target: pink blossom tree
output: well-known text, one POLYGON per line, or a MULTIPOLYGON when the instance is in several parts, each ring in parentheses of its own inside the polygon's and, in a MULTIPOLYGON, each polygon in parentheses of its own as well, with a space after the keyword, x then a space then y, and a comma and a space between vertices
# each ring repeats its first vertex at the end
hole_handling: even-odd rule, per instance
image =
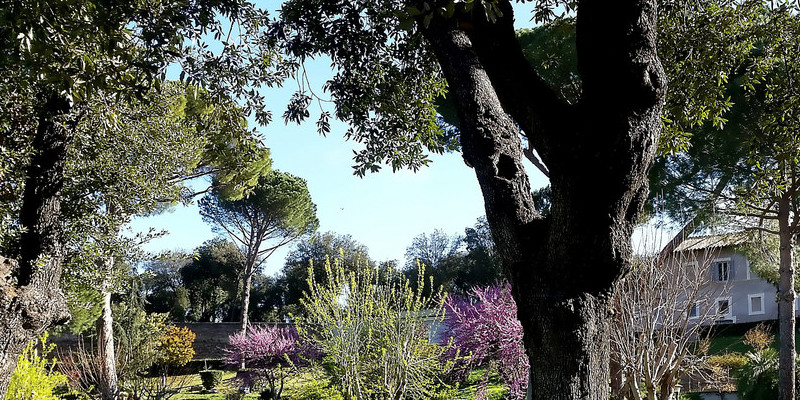
MULTIPOLYGON (((299 366, 306 365, 315 353, 309 347, 303 346, 294 327, 260 326, 254 326, 245 333, 241 331, 229 337, 229 346, 226 350, 226 364, 237 366, 244 364, 257 372, 257 377, 263 379, 273 399, 278 399, 283 389, 285 379, 296 371, 299 366)), ((246 386, 251 386, 253 382, 246 382, 246 386)), ((249 376, 245 380, 253 380, 249 376)))
POLYGON ((463 379, 468 373, 476 368, 485 367, 496 369, 503 383, 509 386, 509 399, 523 399, 527 388, 529 367, 529 361, 524 349, 522 325, 517 318, 517 307, 512 297, 510 284, 504 282, 493 286, 472 288, 467 296, 450 296, 445 303, 446 311, 445 322, 452 338, 452 345, 446 356, 455 362, 450 375, 455 379, 463 379))

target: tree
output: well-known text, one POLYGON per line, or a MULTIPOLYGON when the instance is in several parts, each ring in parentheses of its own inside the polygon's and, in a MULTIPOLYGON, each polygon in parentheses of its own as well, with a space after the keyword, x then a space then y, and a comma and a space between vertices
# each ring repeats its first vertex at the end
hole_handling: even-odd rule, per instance
POLYGON ((231 242, 219 239, 207 241, 196 249, 196 256, 192 262, 181 268, 180 275, 189 294, 189 300, 190 308, 187 316, 190 320, 210 322, 218 322, 225 316, 231 304, 236 302, 240 282, 245 266, 245 260, 238 248, 231 242))
POLYGON ((465 237, 449 236, 437 229, 429 235, 423 234, 415 237, 412 244, 406 250, 407 261, 403 272, 413 285, 417 282, 418 262, 425 265, 425 281, 432 279, 434 288, 442 288, 445 292, 467 294, 474 286, 490 286, 502 280, 502 268, 495 252, 489 228, 485 218, 479 218, 474 227, 465 228, 465 237))
POLYGON ((242 297, 241 330, 246 333, 249 316, 250 294, 253 277, 269 256, 277 249, 304 235, 311 233, 317 229, 316 206, 312 201, 304 180, 290 174, 277 171, 272 171, 259 178, 259 182, 250 194, 240 200, 224 200, 216 191, 200 200, 201 213, 206 221, 213 224, 216 230, 226 234, 240 246, 244 259, 242 297))
POLYGON ((613 318, 614 328, 611 335, 612 371, 612 391, 614 395, 628 400, 655 399, 664 400, 673 398, 677 386, 686 375, 704 376, 710 367, 702 349, 703 335, 708 333, 707 326, 713 324, 718 315, 710 307, 694 308, 697 303, 709 305, 722 293, 708 288, 709 277, 707 272, 714 255, 707 251, 692 254, 675 253, 667 257, 655 255, 638 257, 630 274, 618 282, 613 304, 614 310, 613 318))
POLYGON ((800 78, 800 64, 797 53, 786 48, 796 48, 800 43, 800 20, 798 16, 798 5, 792 3, 767 12, 768 32, 772 33, 764 47, 765 56, 761 63, 768 66, 758 85, 752 91, 761 111, 757 116, 756 124, 760 128, 750 140, 750 156, 747 163, 753 168, 754 185, 739 189, 740 204, 744 203, 744 211, 760 220, 759 229, 779 236, 780 281, 778 291, 780 340, 779 347, 779 400, 794 399, 796 395, 795 292, 795 270, 794 253, 800 230, 800 216, 797 212, 800 198, 800 174, 798 170, 798 160, 800 149, 797 133, 800 128, 800 115, 797 110, 800 94, 795 84, 800 78), (777 224, 777 232, 764 225, 764 220, 774 220, 777 224), (782 28, 776 31, 768 28, 774 24, 782 28))
POLYGON ((736 104, 726 116, 729 120, 723 129, 710 134, 706 130, 698 129, 693 148, 662 161, 657 177, 662 187, 677 194, 663 202, 667 209, 677 214, 690 208, 693 214, 708 214, 709 209, 732 218, 725 221, 742 229, 761 232, 753 235, 776 234, 780 249, 773 257, 780 262, 779 307, 781 331, 780 358, 780 399, 795 398, 794 289, 793 247, 798 231, 798 221, 794 211, 797 197, 794 168, 797 144, 794 135, 798 128, 798 117, 794 111, 798 95, 791 82, 797 79, 797 54, 786 51, 785 46, 792 46, 798 33, 797 6, 787 2, 768 6, 760 2, 746 3, 735 11, 740 19, 737 24, 748 27, 748 40, 743 41, 748 50, 729 73, 732 78, 726 89, 736 104))
POLYGON ((181 269, 192 261, 191 255, 180 252, 165 252, 146 262, 141 277, 146 304, 145 310, 152 313, 168 313, 171 321, 184 322, 190 305, 187 291, 180 273, 181 269))
POLYGON ((528 382, 529 366, 522 339, 522 327, 516 315, 516 306, 511 295, 511 289, 507 282, 487 287, 473 287, 467 296, 447 297, 445 304, 446 315, 444 320, 452 339, 452 344, 445 356, 455 361, 451 373, 456 380, 462 378, 478 367, 485 367, 497 370, 504 384, 509 387, 509 399, 520 399, 524 397, 528 382))
POLYGON ((64 173, 67 180, 64 189, 65 206, 63 212, 67 235, 66 276, 73 275, 93 283, 102 295, 101 314, 98 320, 98 350, 109 384, 103 398, 115 398, 117 394, 111 307, 111 294, 119 291, 120 279, 114 268, 116 261, 131 258, 140 244, 149 239, 148 235, 130 238, 120 234, 133 216, 151 214, 164 210, 164 203, 186 201, 192 193, 186 182, 214 172, 229 186, 246 186, 261 171, 270 167, 269 152, 259 147, 241 122, 241 111, 230 103, 210 104, 210 99, 196 88, 175 82, 166 82, 160 90, 147 93, 144 100, 116 101, 98 94, 96 98, 87 102, 89 109, 77 126, 64 173), (235 156, 220 150, 211 145, 220 142, 234 142, 235 156), (111 114, 115 122, 105 123, 111 114))
POLYGON ((461 241, 459 237, 451 237, 441 230, 437 229, 429 234, 421 234, 413 238, 412 243, 406 250, 406 269, 416 269, 417 263, 421 263, 425 265, 429 268, 438 268, 443 261, 457 252, 461 241))
MULTIPOLYGON (((2 234, 7 238, 10 229, 22 235, 17 245, 2 244, 18 261, 11 273, 15 282, 4 281, 0 306, 3 333, 0 338, 0 394, 5 393, 10 375, 25 344, 52 324, 66 321, 68 317, 64 297, 57 286, 61 275, 64 240, 60 227, 61 198, 67 151, 88 100, 101 93, 118 98, 139 98, 158 82, 168 64, 183 59, 190 80, 208 83, 216 95, 224 85, 234 96, 243 95, 255 106, 264 100, 253 89, 248 97, 243 86, 275 83, 276 74, 267 67, 271 58, 266 44, 262 47, 265 51, 257 55, 232 48, 222 55, 206 52, 203 43, 209 32, 223 37, 223 27, 212 23, 218 12, 235 24, 247 20, 237 43, 257 39, 262 14, 241 1, 166 2, 158 5, 115 1, 98 4, 94 1, 58 2, 32 0, 2 2, 0 44, 4 54, 0 58, 0 90, 10 102, 3 102, 2 123, 4 142, 20 145, 21 150, 12 148, 10 166, 17 166, 26 172, 10 174, 3 165, 2 176, 24 176, 23 182, 3 186, 4 195, 19 196, 19 207, 2 207, 2 212, 19 210, 19 218, 9 224, 7 215, 3 216, 2 234), (248 67, 255 64, 261 67, 257 73, 230 72, 226 66, 248 67)), ((269 116, 262 111, 255 114, 259 122, 266 122, 269 116)))
POLYGON ((261 398, 280 399, 286 378, 297 372, 297 367, 305 366, 314 356, 312 349, 303 345, 299 339, 297 331, 294 327, 259 326, 253 328, 246 332, 242 331, 236 333, 229 337, 229 346, 226 350, 226 364, 237 367, 245 363, 249 368, 259 370, 262 376, 267 382, 270 396, 261 398))
MULTIPOLYGON (((279 33, 287 38, 287 51, 301 57, 330 53, 338 73, 327 85, 337 106, 337 116, 353 124, 347 136, 368 143, 356 157, 357 173, 378 169, 381 162, 416 167, 426 160, 417 156, 423 146, 442 151, 433 104, 446 82, 459 116, 459 140, 465 162, 474 169, 485 199, 487 219, 518 307, 531 364, 533 398, 564 399, 608 399, 609 321, 608 308, 614 282, 629 269, 632 254, 630 235, 647 196, 647 174, 657 151, 666 81, 656 50, 656 1, 630 1, 610 6, 589 1, 568 2, 570 8, 577 5, 576 48, 582 95, 574 105, 563 100, 531 67, 523 55, 513 27, 513 10, 510 1, 444 2, 407 1, 306 2, 299 0, 284 3, 279 33), (535 208, 523 162, 522 136, 534 148, 550 172, 552 195, 551 215, 543 218, 535 208), (620 101, 607 101, 612 92, 620 101), (410 18, 397 17, 404 9, 410 18)), ((550 8, 540 8, 540 17, 550 8)), ((542 2, 545 7, 559 2, 542 2)))
POLYGON ((422 279, 427 282, 429 278, 432 279, 432 291, 441 288, 449 289, 454 278, 452 271, 447 270, 444 265, 452 258, 458 255, 462 239, 457 236, 450 236, 441 230, 437 229, 429 234, 421 234, 413 238, 412 243, 406 250, 406 263, 403 272, 412 284, 420 280, 416 275, 419 271, 418 265, 423 263, 426 276, 422 279))
POLYGON ((466 252, 457 256, 446 259, 443 263, 443 269, 448 270, 453 278, 451 289, 454 293, 466 294, 474 287, 487 287, 502 281, 502 267, 493 242, 488 224, 485 218, 481 216, 473 227, 465 228, 465 234, 463 241, 466 247, 466 252))
POLYGON ((251 320, 256 321, 276 322, 283 320, 279 312, 283 304, 283 296, 284 292, 277 277, 266 275, 262 273, 254 276, 250 302, 251 320))
POLYGON ((325 264, 328 257, 337 257, 341 259, 343 267, 347 268, 358 265, 374 266, 373 262, 369 257, 367 247, 356 241, 349 235, 343 235, 330 232, 318 233, 298 241, 296 247, 287 256, 279 277, 279 284, 283 290, 283 307, 291 309, 300 305, 300 301, 308 289, 309 265, 313 266, 314 281, 322 283, 326 282, 325 264))

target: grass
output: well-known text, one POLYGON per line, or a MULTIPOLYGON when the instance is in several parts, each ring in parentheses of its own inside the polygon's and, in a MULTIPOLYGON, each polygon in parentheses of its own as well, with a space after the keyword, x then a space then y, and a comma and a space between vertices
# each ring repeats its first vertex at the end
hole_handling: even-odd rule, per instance
MULTIPOLYGON (((751 346, 744 343, 744 334, 729 334, 725 335, 718 335, 711 338, 710 340, 709 355, 717 355, 736 352, 743 354, 753 350, 751 346)), ((774 340, 772 346, 777 350, 780 337, 774 326, 771 332, 774 336, 774 340)), ((796 348, 800 349, 800 333, 795 336, 796 348)))
POLYGON ((727 336, 722 336, 712 337, 710 340, 710 344, 708 353, 711 355, 718 355, 737 352, 738 353, 745 353, 753 349, 750 346, 743 343, 743 336, 739 335, 731 335, 727 336))
MULTIPOLYGON (((233 371, 224 371, 222 384, 217 389, 217 393, 204 393, 199 374, 194 374, 174 377, 179 381, 183 381, 186 388, 179 393, 171 397, 172 400, 226 400, 226 394, 236 392, 238 388, 233 379, 237 373, 233 371)), ((287 379, 282 396, 292 398, 308 390, 328 385, 328 381, 319 370, 304 369, 300 374, 287 379)), ((450 400, 475 400, 478 387, 486 378, 486 370, 475 370, 466 378, 463 383, 444 392, 439 394, 438 398, 450 400)), ((503 399, 507 393, 507 389, 502 385, 496 372, 491 372, 489 376, 487 389, 488 393, 487 399, 494 400, 503 399)), ((260 399, 258 393, 246 394, 243 399, 248 400, 260 399)))
MULTIPOLYGON (((180 393, 173 396, 169 399, 176 400, 226 400, 226 393, 236 392, 237 387, 233 381, 236 371, 224 371, 222 384, 216 388, 218 393, 204 393, 204 389, 199 374, 180 375, 172 377, 176 382, 181 382, 185 388, 180 393)), ((259 393, 245 395, 247 396, 243 397, 248 400, 259 398, 259 393)), ((161 378, 152 378, 156 380, 161 378)))
MULTIPOLYGON (((463 386, 454 389, 446 393, 444 398, 456 400, 471 400, 475 399, 479 386, 486 378, 486 369, 480 369, 471 372, 465 379, 463 386)), ((504 399, 508 391, 506 387, 501 383, 496 371, 492 371, 488 376, 487 395, 486 399, 495 400, 504 399)))

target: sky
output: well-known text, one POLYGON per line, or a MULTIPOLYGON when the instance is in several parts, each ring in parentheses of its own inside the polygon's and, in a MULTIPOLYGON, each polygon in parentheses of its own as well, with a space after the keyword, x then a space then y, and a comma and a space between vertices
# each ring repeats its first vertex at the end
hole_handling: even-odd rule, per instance
MULTIPOLYGON (((353 175, 353 150, 359 148, 359 144, 342 139, 347 126, 339 121, 332 122, 332 132, 325 138, 316 133, 314 110, 319 110, 314 103, 310 109, 312 114, 306 123, 285 125, 280 117, 290 96, 298 88, 293 84, 265 92, 275 118, 270 125, 258 128, 265 146, 270 148, 274 168, 306 179, 320 221, 319 232, 332 232, 351 235, 353 239, 367 246, 371 257, 377 261, 396 260, 404 263, 406 249, 418 235, 440 229, 449 234, 463 234, 466 227, 473 226, 479 217, 485 215, 482 196, 473 171, 467 166, 458 152, 430 156, 433 164, 416 172, 404 170, 393 173, 390 167, 362 178, 353 175)), ((190 251, 216 235, 200 216, 196 203, 185 207, 180 206, 162 214, 134 220, 130 227, 133 232, 145 231, 150 227, 166 231, 165 235, 144 245, 144 249, 154 253, 173 250, 190 251)), ((327 60, 315 60, 307 66, 313 87, 319 88, 332 74, 327 60)), ((284 262, 286 254, 295 246, 291 243, 275 253, 267 260, 264 272, 268 274, 278 273, 284 262)), ((533 190, 547 185, 547 178, 528 164, 533 190)), ((531 4, 517 6, 517 27, 529 26, 528 17, 531 4)), ((275 1, 268 1, 266 5, 274 10, 275 1)))
MULTIPOLYGON (((312 121, 303 125, 284 125, 281 120, 259 130, 264 138, 264 144, 271 149, 273 168, 299 176, 306 180, 312 199, 317 206, 317 215, 320 221, 319 232, 332 232, 351 235, 355 240, 367 246, 371 257, 376 260, 404 260, 406 248, 417 235, 439 229, 451 234, 463 234, 465 228, 474 225, 477 219, 485 214, 482 197, 474 172, 464 163, 460 154, 431 155, 432 165, 415 172, 404 170, 393 173, 390 167, 362 178, 353 175, 352 151, 359 144, 343 140, 341 133, 347 128, 343 123, 334 123, 332 133, 325 138, 317 134, 312 121)), ((145 250, 153 252, 168 250, 191 250, 216 235, 202 219, 195 204, 186 207, 177 207, 170 212, 136 220, 133 224, 134 230, 145 230, 149 227, 167 230, 168 234, 145 245, 145 250)), ((271 275, 279 271, 287 253, 293 246, 290 244, 267 260, 265 272, 271 275)), ((546 178, 533 168, 532 187, 537 188, 547 184, 546 178)))

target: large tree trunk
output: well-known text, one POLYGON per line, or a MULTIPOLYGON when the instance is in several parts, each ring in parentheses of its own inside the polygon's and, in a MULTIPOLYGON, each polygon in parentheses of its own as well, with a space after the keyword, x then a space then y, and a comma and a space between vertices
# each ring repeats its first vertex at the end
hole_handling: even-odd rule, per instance
POLYGON ((647 195, 647 173, 653 161, 661 125, 660 115, 665 91, 665 78, 655 50, 656 1, 626 1, 611 4, 588 1, 580 2, 577 21, 579 65, 583 86, 582 98, 577 105, 564 104, 528 65, 514 36, 512 9, 508 0, 498 3, 504 17, 490 24, 478 13, 456 16, 470 21, 457 24, 435 15, 423 30, 441 65, 458 109, 464 160, 473 167, 484 195, 487 218, 513 292, 525 333, 524 340, 531 361, 532 399, 609 399, 609 359, 610 299, 614 282, 628 270, 632 251, 630 235, 647 195), (550 170, 552 197, 551 217, 542 218, 535 209, 522 160, 524 156, 517 123, 550 170))
POLYGON ((66 121, 64 117, 70 112, 70 104, 59 96, 50 96, 38 114, 38 125, 33 142, 34 153, 27 171, 24 194, 20 217, 20 223, 26 230, 21 239, 18 268, 14 263, 5 263, 11 273, 0 278, 0 398, 4 397, 19 356, 27 343, 53 324, 66 322, 69 318, 65 300, 59 286, 63 256, 63 241, 60 220, 60 196, 63 185, 63 173, 68 145, 71 138, 74 121, 66 121))
POLYGON ((779 400, 795 400, 795 327, 796 323, 794 302, 795 298, 794 283, 795 278, 793 261, 794 233, 790 223, 790 214, 792 197, 790 192, 781 196, 778 203, 778 215, 780 246, 779 251, 780 260, 779 273, 780 277, 778 290, 780 343, 779 344, 779 400))

